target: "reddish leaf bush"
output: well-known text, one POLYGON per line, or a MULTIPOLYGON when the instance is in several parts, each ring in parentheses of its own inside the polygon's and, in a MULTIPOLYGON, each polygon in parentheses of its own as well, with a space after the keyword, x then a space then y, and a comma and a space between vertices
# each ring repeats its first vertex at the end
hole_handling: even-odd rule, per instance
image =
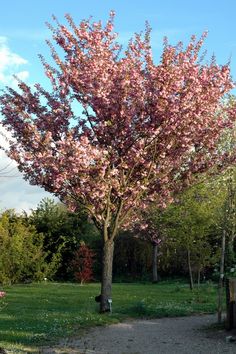
POLYGON ((93 266, 95 253, 83 242, 82 242, 79 249, 75 252, 74 259, 72 262, 72 265, 74 272, 75 279, 81 283, 81 285, 86 282, 92 281, 93 277, 93 266))

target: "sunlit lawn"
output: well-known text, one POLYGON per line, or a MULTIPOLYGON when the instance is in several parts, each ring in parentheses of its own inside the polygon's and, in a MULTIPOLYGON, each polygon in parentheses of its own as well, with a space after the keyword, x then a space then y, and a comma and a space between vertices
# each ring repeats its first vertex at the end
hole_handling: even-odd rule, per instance
POLYGON ((7 305, 0 313, 0 347, 22 352, 24 347, 27 353, 41 345, 49 345, 61 338, 68 337, 74 335, 84 328, 91 326, 117 322, 126 318, 176 316, 188 315, 195 313, 208 313, 216 311, 216 287, 212 285, 202 285, 200 291, 191 292, 187 284, 172 282, 162 282, 158 284, 113 284, 113 313, 102 315, 98 313, 98 305, 93 298, 100 293, 100 284, 91 284, 83 286, 70 283, 53 283, 22 285, 13 286, 4 289, 7 293, 7 305))

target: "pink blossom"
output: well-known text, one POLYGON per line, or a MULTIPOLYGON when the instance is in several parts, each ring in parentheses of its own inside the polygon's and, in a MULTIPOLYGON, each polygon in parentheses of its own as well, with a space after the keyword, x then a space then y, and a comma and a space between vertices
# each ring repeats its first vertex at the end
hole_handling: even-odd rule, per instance
POLYGON ((4 118, 2 123, 12 134, 13 138, 7 154, 17 162, 20 170, 31 184, 40 186, 59 197, 70 209, 85 208, 100 230, 110 230, 109 238, 113 238, 135 210, 146 207, 151 200, 155 200, 156 204, 163 208, 171 202, 173 193, 191 183, 197 173, 202 173, 228 160, 227 154, 218 150, 218 144, 226 129, 232 129, 236 115, 236 109, 223 106, 222 97, 234 87, 230 74, 229 65, 220 66, 214 63, 202 64, 198 58, 206 33, 198 41, 194 35, 185 49, 182 43, 172 46, 165 42, 161 61, 154 64, 150 44, 149 28, 146 29, 146 36, 136 34, 123 52, 116 40, 117 35, 113 32, 114 20, 113 11, 104 27, 100 22, 92 24, 90 20, 83 20, 79 25, 75 24, 70 16, 65 15, 69 25, 69 29, 56 22, 53 37, 65 55, 61 58, 52 51, 56 69, 42 59, 45 71, 52 84, 52 91, 48 92, 37 83, 34 89, 24 83, 19 84, 20 93, 10 89, 1 95, 1 112, 4 118), (84 109, 84 113, 78 117, 77 110, 81 105, 84 109))

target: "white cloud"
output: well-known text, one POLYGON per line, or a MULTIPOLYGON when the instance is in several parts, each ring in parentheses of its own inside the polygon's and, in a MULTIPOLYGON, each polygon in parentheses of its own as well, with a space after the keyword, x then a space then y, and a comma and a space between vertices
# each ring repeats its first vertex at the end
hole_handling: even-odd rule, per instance
MULTIPOLYGON (((36 186, 31 186, 28 182, 23 179, 23 177, 17 168, 17 164, 13 161, 9 159, 3 150, 0 150, 0 211, 5 209, 14 208, 17 212, 21 212, 24 210, 28 212, 32 209, 36 208, 37 204, 45 197, 51 197, 53 196, 46 192, 43 189, 36 186)), ((11 51, 8 45, 7 38, 0 36, 0 86, 4 86, 7 85, 16 88, 17 86, 17 80, 12 76, 15 75, 20 79, 24 81, 28 79, 29 75, 29 72, 25 70, 21 70, 22 66, 27 64, 28 62, 19 55, 11 51)), ((10 137, 10 134, 5 131, 0 124, 0 146, 3 148, 7 148, 7 141, 10 137)))
MULTIPOLYGON (((18 170, 16 162, 10 159, 3 150, 0 150, 0 211, 5 209, 9 209, 14 208, 18 213, 23 211, 30 212, 31 209, 35 209, 38 204, 43 198, 47 197, 55 199, 52 195, 44 191, 43 189, 36 186, 31 186, 28 182, 24 180, 22 174, 18 170)), ((0 146, 5 149, 8 147, 7 139, 11 136, 0 124, 0 146)))
POLYGON ((5 85, 16 87, 16 81, 13 76, 14 75, 18 76, 20 79, 24 80, 28 78, 29 74, 27 70, 21 71, 20 69, 22 65, 26 65, 28 62, 27 60, 23 58, 19 55, 11 51, 8 45, 7 38, 5 37, 0 36, 0 85, 6 86, 5 85))
POLYGON ((17 168, 17 164, 6 156, 6 154, 2 151, 0 151, 0 211, 13 208, 18 212, 27 211, 25 212, 30 212, 31 209, 35 209, 36 207, 43 198, 47 197, 55 199, 52 195, 44 191, 43 189, 36 186, 31 186, 28 182, 24 180, 21 174, 17 168))

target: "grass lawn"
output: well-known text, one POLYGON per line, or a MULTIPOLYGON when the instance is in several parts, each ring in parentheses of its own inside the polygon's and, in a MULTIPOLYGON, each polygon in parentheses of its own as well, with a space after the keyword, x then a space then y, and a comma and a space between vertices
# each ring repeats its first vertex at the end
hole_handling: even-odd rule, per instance
POLYGON ((158 284, 113 284, 113 314, 98 314, 98 305, 93 298, 100 293, 100 284, 90 284, 82 286, 70 283, 46 283, 40 284, 18 285, 3 288, 7 293, 7 306, 0 311, 0 346, 20 353, 24 352, 37 352, 37 348, 41 345, 50 345, 54 343, 60 338, 76 335, 82 329, 97 325, 101 325, 118 322, 126 318, 146 318, 189 315, 196 313, 211 313, 216 312, 217 297, 215 286, 206 284, 201 286, 200 291, 190 291, 187 284, 175 282, 162 282, 158 284))

